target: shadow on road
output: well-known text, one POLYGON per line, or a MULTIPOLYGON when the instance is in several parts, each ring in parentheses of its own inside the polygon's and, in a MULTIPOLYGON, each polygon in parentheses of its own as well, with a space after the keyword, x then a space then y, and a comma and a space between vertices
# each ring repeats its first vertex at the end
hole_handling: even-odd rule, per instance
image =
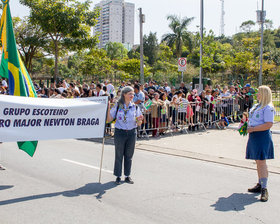
POLYGON ((215 204, 211 205, 211 207, 215 207, 215 210, 220 211, 226 212, 227 211, 240 211, 245 210, 245 206, 255 203, 259 201, 257 197, 256 199, 256 194, 240 193, 235 193, 227 197, 221 197, 215 204))
MULTIPOLYGON (((89 183, 84 186, 74 190, 58 192, 43 194, 29 196, 18 198, 1 201, 0 202, 0 206, 3 205, 13 204, 32 200, 47 198, 59 196, 61 195, 67 197, 76 197, 82 195, 90 195, 97 194, 96 199, 100 200, 105 193, 109 190, 117 186, 116 185, 113 181, 104 184, 98 183, 89 183)), ((1 187, 14 187, 12 186, 1 186, 0 185, 0 190, 4 190, 1 187)))
POLYGON ((13 187, 13 185, 0 185, 0 190, 5 190, 13 187))
MULTIPOLYGON (((75 197, 81 195, 86 195, 99 194, 95 197, 98 199, 101 199, 102 197, 106 192, 106 191, 116 187, 116 186, 115 182, 112 181, 104 184, 96 183, 89 183, 82 187, 72 191, 66 191, 62 193, 63 196, 70 197, 75 197)), ((0 204, 1 206, 1 201, 0 204)))

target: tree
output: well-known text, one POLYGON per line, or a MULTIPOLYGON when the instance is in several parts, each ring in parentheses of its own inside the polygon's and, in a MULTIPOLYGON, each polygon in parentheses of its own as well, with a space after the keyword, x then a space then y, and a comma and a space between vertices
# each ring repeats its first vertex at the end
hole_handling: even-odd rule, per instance
POLYGON ((269 30, 273 28, 273 21, 268 19, 265 19, 264 23, 265 29, 269 30))
POLYGON ((83 4, 76 0, 59 0, 61 1, 53 0, 19 0, 22 4, 30 8, 30 21, 35 25, 39 25, 43 32, 47 33, 52 42, 51 48, 50 50, 55 57, 55 64, 54 79, 56 80, 58 73, 58 61, 62 49, 74 51, 79 49, 88 48, 95 45, 98 41, 96 36, 91 37, 90 33, 91 29, 89 28, 96 24, 99 13, 98 9, 92 11, 90 7, 90 1, 86 0, 83 4))
MULTIPOLYGON (((123 60, 118 63, 118 69, 125 72, 125 73, 129 74, 129 79, 139 79, 140 77, 140 69, 139 71, 140 64, 140 60, 138 59, 126 59, 128 60, 123 60)), ((148 71, 149 69, 147 65, 145 68, 144 66, 144 72, 145 78, 148 75, 148 71)))
POLYGON ((273 34, 274 38, 274 43, 275 41, 276 48, 280 48, 280 28, 279 28, 275 30, 274 30, 273 34))
POLYGON ((32 61, 32 76, 33 78, 40 77, 46 77, 47 79, 51 78, 52 71, 53 65, 54 67, 54 62, 53 58, 47 58, 42 55, 41 57, 35 57, 32 61))
POLYGON ((83 77, 91 80, 102 77, 105 78, 113 78, 108 75, 113 73, 113 61, 109 58, 107 57, 106 52, 104 49, 92 48, 89 52, 85 52, 84 55, 82 55, 80 59, 81 63, 79 67, 80 67, 80 72, 83 77))
POLYGON ((122 43, 113 42, 109 42, 105 45, 105 49, 107 52, 107 56, 109 56, 111 60, 122 59, 123 59, 127 57, 128 50, 124 47, 122 43))
POLYGON ((128 58, 131 59, 139 59, 140 61, 140 47, 136 48, 138 49, 131 49, 128 53, 128 58))
POLYGON ((253 27, 255 26, 255 22, 251 20, 247 20, 249 21, 246 21, 241 24, 240 29, 244 32, 250 33, 251 32, 253 27))
POLYGON ((159 47, 158 45, 158 41, 155 33, 149 32, 151 33, 147 36, 148 35, 144 35, 143 40, 144 55, 148 57, 148 61, 147 61, 149 65, 153 66, 155 63, 157 59, 159 47))
POLYGON ((172 59, 173 54, 171 49, 166 44, 166 42, 162 42, 159 46, 159 51, 158 55, 159 55, 158 57, 160 61, 171 61, 172 59))
POLYGON ((119 69, 125 72, 131 74, 129 75, 135 76, 135 75, 139 77, 140 73, 139 66, 140 68, 140 60, 136 59, 128 59, 130 60, 125 60, 121 62, 120 61, 119 68, 119 69))
POLYGON ((182 48, 184 44, 188 46, 190 53, 192 50, 192 37, 191 33, 187 30, 187 26, 193 21, 194 17, 189 18, 185 17, 182 19, 175 15, 169 15, 166 19, 170 21, 169 27, 172 31, 172 33, 170 33, 163 35, 162 40, 162 41, 166 41, 167 45, 172 48, 175 47, 175 53, 177 58, 181 57, 182 52, 182 48))
MULTIPOLYGON (((13 18, 15 37, 16 37, 16 41, 19 47, 19 51, 24 61, 25 65, 27 69, 30 74, 32 73, 32 61, 34 57, 39 56, 39 52, 43 51, 44 47, 46 47, 48 42, 47 35, 48 34, 44 33, 39 25, 35 25, 31 24, 28 18, 24 18, 23 20, 17 17, 13 18)), ((40 56, 44 56, 41 53, 40 56)))
MULTIPOLYGON (((246 77, 251 79, 255 79, 256 78, 259 71, 259 52, 260 38, 258 37, 250 38, 252 37, 244 37, 235 47, 235 51, 233 57, 230 69, 235 74, 246 74, 246 77)), ((265 60, 264 63, 266 63, 265 60)))

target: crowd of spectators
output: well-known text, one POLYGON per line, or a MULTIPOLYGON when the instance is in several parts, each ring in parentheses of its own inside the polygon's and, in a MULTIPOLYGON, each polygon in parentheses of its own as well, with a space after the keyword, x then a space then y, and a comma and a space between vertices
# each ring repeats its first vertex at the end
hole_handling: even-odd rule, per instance
MULTIPOLYGON (((228 121, 239 121, 240 117, 244 111, 248 111, 252 106, 254 101, 253 96, 255 92, 249 83, 242 87, 237 81, 234 85, 224 86, 222 89, 219 84, 214 87, 207 85, 200 92, 196 89, 187 88, 183 81, 178 88, 171 86, 166 82, 162 83, 158 83, 151 81, 142 85, 138 81, 132 82, 128 82, 122 81, 120 86, 115 86, 109 81, 104 81, 104 83, 90 83, 68 82, 64 80, 56 84, 52 83, 50 88, 34 83, 38 98, 75 98, 107 96, 112 104, 116 103, 119 98, 121 89, 126 86, 131 86, 135 89, 134 103, 138 105, 142 111, 145 118, 141 127, 140 134, 144 132, 153 136, 164 135, 167 129, 171 129, 175 132, 183 126, 193 131, 199 129, 201 124, 207 128, 213 127, 219 124, 218 122, 226 117, 228 121)), ((0 84, 1 94, 8 94, 8 85, 6 80, 2 78, 0 84)))

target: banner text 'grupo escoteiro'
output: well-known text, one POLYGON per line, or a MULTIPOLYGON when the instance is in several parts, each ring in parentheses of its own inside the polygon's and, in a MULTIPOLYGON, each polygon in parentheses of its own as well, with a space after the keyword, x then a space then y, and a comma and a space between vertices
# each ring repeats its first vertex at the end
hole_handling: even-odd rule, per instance
POLYGON ((0 142, 13 141, 26 141, 58 139, 81 138, 102 138, 104 133, 107 105, 107 97, 102 97, 96 98, 94 97, 82 100, 64 99, 53 99, 33 98, 9 96, 2 95, 0 98, 0 142))

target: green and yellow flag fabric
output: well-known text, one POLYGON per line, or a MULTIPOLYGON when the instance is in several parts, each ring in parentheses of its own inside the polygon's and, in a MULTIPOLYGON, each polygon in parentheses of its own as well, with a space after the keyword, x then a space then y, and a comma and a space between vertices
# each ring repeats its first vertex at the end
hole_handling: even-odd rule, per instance
POLYGON ((240 135, 246 136, 248 134, 247 130, 248 126, 248 124, 246 121, 240 128, 238 131, 239 131, 240 135))
MULTIPOLYGON (((9 0, 2 0, 4 5, 3 10, 1 21, 0 32, 1 41, 2 45, 2 57, 0 69, 0 75, 5 78, 8 78, 9 82, 9 95, 32 97, 37 97, 36 92, 31 79, 24 65, 17 49, 16 44, 13 28, 13 24, 9 4, 9 0)), ((26 152, 31 156, 33 156, 35 152, 37 145, 37 140, 32 142, 18 142, 19 148, 26 152)))
POLYGON ((152 104, 152 101, 150 99, 144 103, 144 106, 147 111, 151 106, 152 104))

